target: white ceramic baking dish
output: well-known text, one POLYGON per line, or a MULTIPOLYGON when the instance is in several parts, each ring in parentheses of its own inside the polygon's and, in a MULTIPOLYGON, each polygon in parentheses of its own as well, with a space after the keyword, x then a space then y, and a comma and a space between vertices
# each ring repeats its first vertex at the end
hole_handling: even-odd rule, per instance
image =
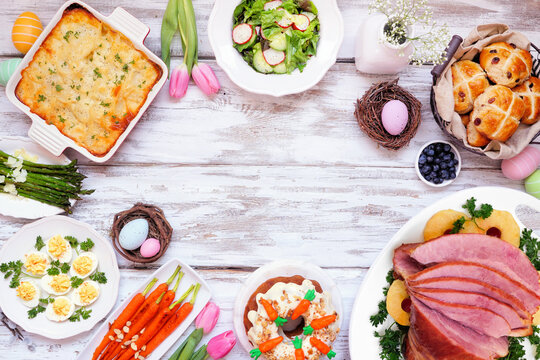
POLYGON ((108 16, 104 16, 88 5, 81 1, 75 0, 69 0, 61 7, 51 20, 18 67, 5 88, 8 99, 31 118, 32 122, 28 135, 46 149, 58 157, 67 147, 72 148, 94 162, 105 162, 112 157, 143 115, 166 81, 168 74, 168 69, 161 59, 144 46, 144 41, 148 34, 150 29, 145 25, 122 8, 118 7, 108 16), (21 78, 21 71, 26 68, 45 39, 60 20, 65 10, 72 5, 80 6, 89 11, 97 18, 121 33, 131 40, 134 46, 145 54, 153 61, 161 67, 163 73, 161 77, 149 93, 145 102, 137 115, 118 139, 115 144, 105 156, 99 157, 94 155, 68 137, 64 135, 53 125, 48 125, 43 118, 31 112, 29 107, 22 103, 15 94, 15 90, 21 78))

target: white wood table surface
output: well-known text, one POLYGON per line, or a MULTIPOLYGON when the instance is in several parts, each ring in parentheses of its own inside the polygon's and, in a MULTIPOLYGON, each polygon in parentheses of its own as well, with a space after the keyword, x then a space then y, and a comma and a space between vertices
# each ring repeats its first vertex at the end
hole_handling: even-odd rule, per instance
MULTIPOLYGON (((395 77, 360 74, 354 68, 354 40, 360 20, 367 16, 368 0, 338 0, 345 22, 345 38, 338 61, 318 85, 306 93, 280 98, 267 98, 247 93, 233 84, 215 63, 206 33, 207 22, 214 0, 194 0, 198 23, 200 56, 215 69, 223 87, 218 95, 208 100, 193 84, 182 101, 171 101, 165 88, 111 161, 101 166, 81 159, 82 171, 88 176, 85 185, 97 191, 78 203, 72 216, 88 223, 107 236, 115 213, 128 208, 138 201, 152 203, 162 207, 175 230, 170 248, 162 260, 147 266, 135 265, 118 256, 122 276, 118 301, 122 301, 155 269, 172 257, 179 257, 197 269, 213 288, 216 301, 224 310, 214 334, 232 328, 232 308, 236 292, 253 270, 273 260, 294 256, 307 259, 325 268, 338 284, 343 296, 346 311, 341 335, 335 345, 338 359, 348 359, 348 325, 353 300, 367 270, 383 246, 404 223, 426 206, 453 192, 475 186, 495 185, 523 190, 523 183, 503 178, 499 162, 462 151, 463 169, 455 183, 441 190, 428 187, 417 178, 414 168, 414 157, 423 142, 445 137, 435 123, 429 107, 430 75, 431 66, 410 67, 400 75, 400 85, 411 91, 422 103, 422 123, 417 134, 408 147, 396 152, 379 148, 361 132, 353 115, 355 99, 361 96, 372 83, 395 77)), ((477 23, 502 22, 522 31, 535 43, 540 44, 540 1, 432 0, 435 18, 450 25, 452 33, 465 36, 477 23)), ((24 340, 14 337, 6 326, 0 325, 0 358, 21 359, 74 359, 90 337, 90 332, 60 342, 23 332, 24 340)), ((19 56, 10 39, 11 25, 22 11, 34 11, 46 24, 64 1, 60 0, 4 0, 0 12, 0 60, 19 56)), ((153 52, 160 54, 160 22, 167 0, 87 0, 90 5, 106 15, 120 5, 152 28, 146 43, 153 52)), ((26 136, 31 121, 7 101, 3 93, 0 97, 0 136, 26 136)), ((0 245, 29 221, 0 217, 0 245)), ((530 227, 540 231, 540 216, 524 210, 523 220, 530 227)), ((248 355, 238 345, 228 359, 247 359, 248 355)), ((179 40, 175 40, 173 64, 178 62, 179 40)), ((68 157, 78 157, 73 151, 67 151, 68 157)))

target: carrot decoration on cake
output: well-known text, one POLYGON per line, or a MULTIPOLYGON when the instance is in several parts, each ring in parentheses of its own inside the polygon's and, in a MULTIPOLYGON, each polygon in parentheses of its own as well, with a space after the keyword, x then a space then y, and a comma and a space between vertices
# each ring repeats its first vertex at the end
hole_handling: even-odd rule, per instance
POLYGON ((306 294, 294 311, 291 318, 293 320, 295 320, 308 310, 309 307, 311 303, 315 298, 315 290, 311 288, 306 294))
POLYGON ((262 298, 259 301, 263 306, 267 314, 271 321, 274 321, 277 327, 278 326, 279 327, 284 325, 287 321, 287 320, 281 317, 279 317, 277 312, 273 306, 270 302, 262 298))
POLYGON ((337 318, 337 315, 333 314, 335 315, 330 315, 315 319, 309 324, 309 326, 303 328, 303 333, 306 335, 310 335, 312 334, 314 330, 319 330, 324 328, 328 326, 334 322, 337 318))
POLYGON ((334 351, 333 352, 329 346, 320 340, 314 337, 311 337, 310 340, 311 345, 324 354, 330 359, 336 356, 336 354, 334 351))
POLYGON ((250 357, 254 358, 256 360, 264 353, 270 351, 276 347, 283 341, 283 337, 280 336, 269 340, 259 345, 259 347, 250 351, 250 357))
POLYGON ((302 347, 302 339, 297 336, 292 342, 294 346, 295 350, 295 360, 303 360, 305 359, 305 355, 303 350, 302 347))

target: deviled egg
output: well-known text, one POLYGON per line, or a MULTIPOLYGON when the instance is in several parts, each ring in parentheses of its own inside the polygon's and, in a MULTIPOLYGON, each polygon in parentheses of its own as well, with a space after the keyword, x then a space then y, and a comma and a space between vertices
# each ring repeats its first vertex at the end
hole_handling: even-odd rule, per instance
POLYGON ((19 285, 16 289, 16 295, 25 306, 30 307, 35 307, 39 304, 40 294, 41 292, 39 287, 33 281, 28 279, 29 280, 22 280, 19 285))
POLYGON ((87 280, 82 283, 79 287, 74 290, 72 297, 74 303, 79 306, 87 306, 91 304, 96 301, 99 296, 100 292, 100 288, 98 283, 91 280, 87 280))
POLYGON ((59 274, 54 276, 46 275, 41 278, 41 286, 47 293, 55 295, 63 295, 71 290, 71 282, 70 277, 66 274, 59 274))
POLYGON ((72 276, 76 276, 81 278, 85 278, 94 273, 96 269, 98 264, 98 260, 96 256, 91 252, 83 252, 74 260, 71 266, 70 272, 72 276))
POLYGON ((63 296, 58 296, 60 297, 55 298, 53 302, 49 303, 45 311, 45 314, 48 319, 52 321, 61 322, 66 320, 73 314, 75 309, 75 305, 72 300, 67 297, 63 296))
POLYGON ((31 252, 24 255, 23 264, 26 271, 31 274, 37 276, 41 276, 45 274, 47 269, 50 264, 50 261, 47 255, 41 252, 31 252))
POLYGON ((46 251, 52 259, 57 260, 61 262, 66 263, 70 262, 72 257, 72 248, 69 242, 65 240, 63 236, 59 235, 55 235, 48 240, 46 244, 46 251))

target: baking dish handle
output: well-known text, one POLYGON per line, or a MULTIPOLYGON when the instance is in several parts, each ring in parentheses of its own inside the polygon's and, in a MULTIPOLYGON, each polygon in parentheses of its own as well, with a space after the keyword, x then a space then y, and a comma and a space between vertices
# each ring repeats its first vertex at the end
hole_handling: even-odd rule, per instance
POLYGON ((148 34, 150 30, 149 27, 144 24, 132 15, 122 8, 118 6, 111 14, 108 18, 108 20, 112 25, 116 27, 124 34, 129 37, 136 42, 143 43, 148 34))
POLYGON ((444 70, 456 52, 463 41, 463 38, 458 35, 454 35, 450 41, 445 51, 447 55, 446 60, 441 64, 434 66, 431 72, 433 79, 433 84, 435 84, 437 80, 441 75, 444 70))
POLYGON ((29 137, 35 141, 44 148, 51 153, 56 156, 60 156, 66 148, 65 140, 63 136, 58 134, 57 128, 52 128, 48 125, 36 123, 37 122, 33 121, 28 133, 29 137))

